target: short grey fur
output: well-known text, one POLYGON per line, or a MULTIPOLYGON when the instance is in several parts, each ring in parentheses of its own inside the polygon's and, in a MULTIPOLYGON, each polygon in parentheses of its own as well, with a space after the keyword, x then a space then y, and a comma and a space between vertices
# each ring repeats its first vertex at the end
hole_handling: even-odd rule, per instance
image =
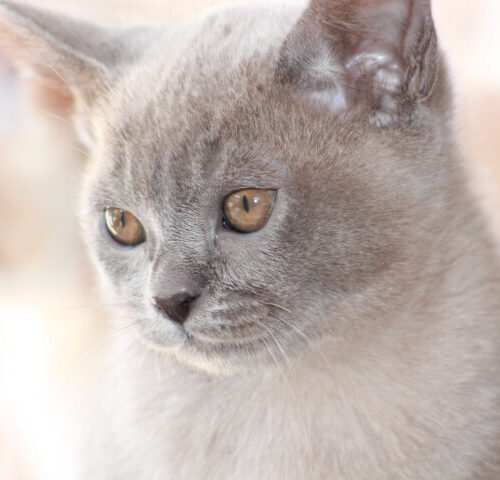
POLYGON ((500 478, 500 266, 494 243, 469 188, 454 138, 451 91, 445 63, 439 49, 428 0, 312 0, 311 4, 235 5, 214 9, 193 20, 167 26, 116 28, 94 25, 14 2, 0 1, 0 42, 47 80, 68 87, 75 96, 75 115, 91 151, 82 194, 82 227, 102 282, 103 296, 124 308, 109 321, 117 328, 134 325, 112 340, 97 403, 88 422, 81 478, 97 480, 210 479, 494 480, 500 478), (222 222, 222 202, 229 193, 246 187, 278 190, 275 206, 268 223, 256 233, 244 234, 226 229, 222 222), (134 248, 115 244, 103 227, 103 210, 110 206, 130 211, 142 222, 148 239, 134 248), (187 285, 198 290, 185 323, 172 322, 152 299, 187 285))

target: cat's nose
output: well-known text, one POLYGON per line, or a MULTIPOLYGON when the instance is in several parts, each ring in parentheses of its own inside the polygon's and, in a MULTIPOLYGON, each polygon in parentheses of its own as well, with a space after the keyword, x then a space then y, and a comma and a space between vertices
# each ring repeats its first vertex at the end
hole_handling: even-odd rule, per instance
POLYGON ((199 293, 188 289, 183 288, 174 294, 169 296, 161 297, 163 296, 157 296, 153 297, 153 303, 160 309, 164 311, 171 320, 180 324, 184 324, 190 313, 193 301, 199 297, 199 293))

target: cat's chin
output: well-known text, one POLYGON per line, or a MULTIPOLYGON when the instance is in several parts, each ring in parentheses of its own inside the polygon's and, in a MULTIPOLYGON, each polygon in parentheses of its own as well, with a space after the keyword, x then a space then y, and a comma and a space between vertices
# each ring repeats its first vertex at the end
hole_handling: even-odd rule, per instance
POLYGON ((265 340, 261 339, 243 343, 223 343, 213 344, 190 336, 187 341, 179 348, 172 350, 179 362, 197 370, 216 376, 231 376, 249 373, 275 366, 269 355, 269 350, 265 349, 265 340))
POLYGON ((178 362, 193 369, 217 376, 231 376, 283 367, 277 364, 284 355, 284 349, 287 345, 280 345, 280 351, 273 351, 273 347, 278 341, 275 334, 271 337, 261 330, 255 322, 250 321, 229 327, 207 328, 201 327, 199 323, 182 326, 172 322, 165 322, 162 317, 158 322, 148 321, 137 322, 134 332, 140 342, 146 347, 164 355, 176 358, 178 362))
POLYGON ((140 334, 140 340, 143 345, 162 354, 175 357, 179 363, 195 370, 214 376, 234 376, 271 368, 278 368, 275 357, 269 349, 265 338, 255 339, 245 342, 212 342, 189 335, 181 341, 170 341, 164 344, 140 334))

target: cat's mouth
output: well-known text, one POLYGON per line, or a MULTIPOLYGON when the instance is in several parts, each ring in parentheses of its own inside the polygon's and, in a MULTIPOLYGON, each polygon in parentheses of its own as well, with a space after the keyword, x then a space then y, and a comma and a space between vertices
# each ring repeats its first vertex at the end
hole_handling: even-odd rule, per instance
POLYGON ((247 295, 232 295, 232 298, 225 297, 211 304, 198 303, 184 324, 172 322, 164 323, 164 318, 158 321, 156 330, 152 324, 143 324, 143 333, 153 345, 154 349, 173 353, 183 363, 211 372, 238 372, 255 368, 269 362, 276 363, 276 357, 288 356, 287 339, 290 335, 282 333, 289 330, 290 319, 282 319, 283 311, 273 304, 269 305, 259 302, 247 295), (166 329, 161 328, 162 323, 166 329))
POLYGON ((188 348, 195 348, 202 352, 215 352, 226 353, 232 351, 240 351, 243 349, 254 349, 256 345, 262 344, 265 340, 266 334, 266 330, 262 326, 260 321, 251 318, 236 321, 218 322, 204 322, 200 324, 186 325, 185 330, 186 337, 185 344, 188 348))
POLYGON ((245 347, 271 338, 277 334, 275 330, 277 325, 281 325, 278 312, 275 308, 271 308, 267 303, 257 302, 248 295, 242 295, 225 300, 224 305, 202 311, 184 324, 184 328, 187 337, 187 341, 191 341, 204 347, 233 346, 237 348, 245 347))
POLYGON ((182 345, 176 352, 177 357, 182 361, 191 365, 209 372, 225 375, 251 371, 273 364, 277 366, 285 360, 289 361, 290 353, 287 339, 290 335, 283 334, 283 330, 287 330, 272 311, 261 305, 252 312, 245 316, 233 316, 234 312, 228 308, 225 312, 224 319, 218 318, 219 322, 215 322, 213 318, 191 324, 185 326, 186 338, 182 345))
POLYGON ((186 327, 186 334, 188 339, 192 338, 196 340, 210 345, 214 345, 222 343, 234 343, 238 344, 242 343, 246 344, 257 339, 262 336, 259 332, 260 328, 255 321, 251 320, 246 322, 242 322, 238 324, 227 325, 222 323, 217 325, 203 328, 195 327, 186 327))
POLYGON ((235 325, 221 325, 217 327, 189 329, 184 328, 175 335, 163 341, 144 332, 141 336, 146 345, 154 350, 168 354, 173 354, 180 362, 193 368, 217 376, 224 376, 238 374, 258 370, 264 366, 271 365, 281 368, 279 364, 286 356, 288 360, 287 346, 279 338, 278 332, 265 328, 257 321, 249 321, 243 324, 235 325))

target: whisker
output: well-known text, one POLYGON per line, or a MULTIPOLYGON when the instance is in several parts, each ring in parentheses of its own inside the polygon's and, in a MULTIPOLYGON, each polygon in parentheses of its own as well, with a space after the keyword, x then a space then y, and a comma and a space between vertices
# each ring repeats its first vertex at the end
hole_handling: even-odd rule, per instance
POLYGON ((281 366, 272 352, 272 350, 264 338, 262 338, 262 340, 272 360, 275 365, 280 371, 283 376, 284 376, 284 371, 281 366))
POLYGON ((100 304, 89 304, 77 305, 59 308, 51 310, 55 313, 62 313, 71 312, 79 310, 91 310, 103 308, 126 307, 130 305, 126 303, 102 303, 100 304))
POLYGON ((264 302, 266 305, 274 307, 282 310, 286 312, 287 313, 292 314, 292 311, 289 309, 281 305, 269 302, 264 302))
POLYGON ((89 152, 86 151, 77 147, 76 146, 66 142, 58 141, 53 142, 57 145, 61 147, 67 148, 73 151, 73 152, 78 153, 85 156, 88 156, 89 152))
POLYGON ((48 67, 65 86, 71 91, 71 87, 65 77, 50 63, 45 59, 42 60, 42 61, 44 65, 48 67))
POLYGON ((276 317, 277 319, 285 324, 291 328, 295 331, 305 339, 308 344, 310 341, 306 334, 300 330, 297 326, 285 319, 280 317, 276 317))
POLYGON ((283 348, 281 344, 273 333, 271 329, 264 324, 263 325, 263 326, 268 332, 271 338, 276 344, 278 348, 282 354, 285 360, 285 363, 289 364, 290 362, 289 358, 283 348))
POLYGON ((46 110, 45 109, 37 108, 37 111, 46 116, 59 121, 69 126, 74 127, 74 123, 70 120, 54 113, 46 110))
POLYGON ((300 330, 297 326, 290 322, 278 316, 277 319, 287 325, 304 338, 307 348, 311 351, 319 354, 326 367, 331 374, 334 375, 332 368, 325 355, 320 348, 312 344, 309 338, 305 333, 300 330))

